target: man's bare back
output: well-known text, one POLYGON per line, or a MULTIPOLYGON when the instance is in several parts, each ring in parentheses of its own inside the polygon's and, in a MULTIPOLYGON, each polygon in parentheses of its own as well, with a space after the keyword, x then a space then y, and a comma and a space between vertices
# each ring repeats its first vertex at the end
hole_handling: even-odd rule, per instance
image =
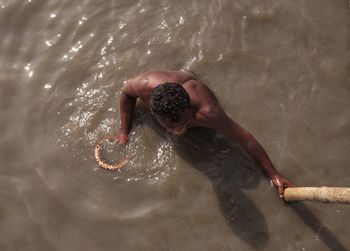
MULTIPOLYGON (((212 91, 192 73, 188 71, 154 71, 143 73, 136 77, 125 81, 120 96, 120 130, 117 139, 121 144, 125 144, 128 139, 128 135, 130 131, 132 115, 137 98, 141 98, 147 105, 158 121, 169 133, 173 133, 179 135, 184 134, 188 128, 199 127, 213 128, 220 132, 228 139, 237 142, 252 158, 258 162, 262 169, 271 180, 278 190, 279 195, 283 198, 283 191, 285 187, 293 186, 292 182, 285 178, 276 170, 264 149, 251 134, 228 116, 219 104, 212 91), (157 91, 165 87, 168 83, 169 88, 181 89, 177 92, 180 92, 189 96, 189 105, 182 109, 176 118, 175 122, 162 116, 157 113, 153 103, 151 102, 157 91)), ((157 99, 164 99, 161 92, 157 99)), ((172 94, 167 99, 172 100, 172 94)), ((169 114, 174 111, 169 110, 169 114)))

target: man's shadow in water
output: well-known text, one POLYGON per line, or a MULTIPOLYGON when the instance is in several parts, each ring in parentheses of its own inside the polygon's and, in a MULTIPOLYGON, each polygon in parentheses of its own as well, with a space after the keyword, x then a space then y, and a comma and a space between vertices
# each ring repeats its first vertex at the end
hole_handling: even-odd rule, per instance
MULTIPOLYGON (((345 247, 329 229, 320 222, 317 218, 306 205, 302 202, 294 202, 292 203, 288 203, 291 208, 310 229, 311 230, 316 234, 331 251, 348 251, 349 249, 345 247)), ((323 206, 325 205, 320 205, 323 206)))
POLYGON ((269 240, 269 236, 266 221, 264 217, 252 200, 247 197, 241 190, 241 188, 255 188, 259 182, 262 175, 254 161, 245 156, 238 146, 235 146, 222 136, 211 129, 197 128, 187 132, 184 136, 178 137, 175 141, 175 148, 180 157, 197 169, 206 175, 210 179, 216 193, 223 214, 228 224, 233 232, 253 248, 258 250, 264 248, 267 244, 269 240))

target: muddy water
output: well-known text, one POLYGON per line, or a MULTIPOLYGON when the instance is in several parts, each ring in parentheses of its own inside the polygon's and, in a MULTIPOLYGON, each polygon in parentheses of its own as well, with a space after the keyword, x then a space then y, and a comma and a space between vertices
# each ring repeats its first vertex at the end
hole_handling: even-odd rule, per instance
POLYGON ((237 146, 214 131, 202 129, 192 130, 179 139, 167 135, 140 104, 135 114, 130 143, 123 149, 113 147, 105 154, 116 159, 124 155, 130 155, 130 163, 122 171, 110 172, 98 168, 93 157, 93 144, 102 135, 116 133, 119 115, 118 93, 124 80, 146 70, 187 68, 195 71, 213 90, 228 114, 255 135, 264 146, 278 169, 299 186, 349 186, 350 138, 350 76, 349 72, 350 44, 350 14, 347 1, 334 0, 256 1, 245 0, 187 1, 115 1, 1 0, 0 5, 0 180, 0 250, 7 250, 313 250, 350 250, 349 227, 350 207, 343 205, 326 205, 311 203, 284 204, 256 165, 237 146))

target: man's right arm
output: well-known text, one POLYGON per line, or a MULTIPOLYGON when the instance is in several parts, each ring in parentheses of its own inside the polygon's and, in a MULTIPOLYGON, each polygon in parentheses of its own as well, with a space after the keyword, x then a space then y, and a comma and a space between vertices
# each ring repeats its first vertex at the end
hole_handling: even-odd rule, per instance
POLYGON ((132 81, 126 81, 121 91, 120 96, 120 120, 119 133, 117 137, 117 141, 121 144, 125 144, 128 140, 128 135, 130 131, 131 127, 131 125, 132 115, 135 107, 137 96, 134 90, 132 81))

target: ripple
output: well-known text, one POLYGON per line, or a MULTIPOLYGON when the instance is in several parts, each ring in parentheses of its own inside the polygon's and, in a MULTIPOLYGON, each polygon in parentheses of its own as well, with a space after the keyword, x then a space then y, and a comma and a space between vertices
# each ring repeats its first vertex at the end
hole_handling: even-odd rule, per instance
POLYGON ((124 156, 127 155, 129 159, 129 162, 121 172, 117 172, 113 179, 119 181, 136 182, 145 181, 151 184, 164 181, 176 168, 177 164, 177 159, 174 147, 171 142, 165 139, 160 139, 155 132, 144 128, 137 128, 139 129, 130 135, 130 141, 123 150, 115 154, 124 156), (139 130, 143 131, 140 134, 139 130))

